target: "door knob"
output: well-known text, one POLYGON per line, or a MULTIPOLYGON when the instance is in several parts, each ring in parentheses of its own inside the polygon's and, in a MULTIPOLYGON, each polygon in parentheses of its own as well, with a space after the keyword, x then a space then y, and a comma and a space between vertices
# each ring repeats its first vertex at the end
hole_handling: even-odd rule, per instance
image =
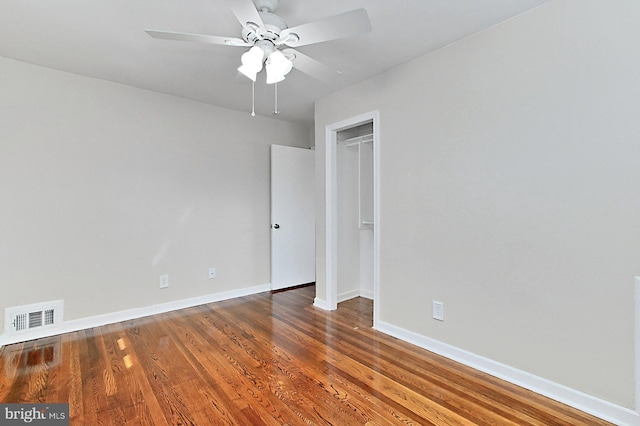
POLYGON ((280 225, 279 224, 275 224, 274 223, 273 228, 278 229, 280 228, 280 225))

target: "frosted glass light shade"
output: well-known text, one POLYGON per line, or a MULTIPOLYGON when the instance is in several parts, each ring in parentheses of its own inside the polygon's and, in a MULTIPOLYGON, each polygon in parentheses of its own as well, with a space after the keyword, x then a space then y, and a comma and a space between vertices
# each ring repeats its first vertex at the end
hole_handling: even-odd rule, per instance
POLYGON ((283 80, 287 74, 291 71, 293 64, 291 61, 286 58, 282 52, 276 50, 270 54, 266 64, 267 78, 266 83, 271 84, 279 82, 283 80))
POLYGON ((242 65, 237 70, 249 78, 253 81, 256 82, 257 73, 261 71, 262 69, 264 57, 264 52, 261 48, 257 46, 253 46, 250 50, 244 53, 241 58, 242 65))

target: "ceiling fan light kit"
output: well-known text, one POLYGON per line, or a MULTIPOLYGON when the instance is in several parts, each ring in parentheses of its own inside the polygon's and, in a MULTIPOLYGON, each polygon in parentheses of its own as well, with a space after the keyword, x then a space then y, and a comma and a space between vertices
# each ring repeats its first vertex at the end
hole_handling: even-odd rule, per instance
MULTIPOLYGON (((288 73, 294 68, 316 78, 325 79, 335 78, 340 72, 330 70, 323 64, 296 51, 292 48, 367 33, 372 29, 365 9, 360 9, 289 28, 284 20, 273 13, 279 5, 279 0, 225 0, 242 26, 241 38, 215 36, 155 30, 145 30, 153 38, 186 41, 192 41, 231 46, 252 47, 241 56, 241 65, 237 70, 255 83, 258 75, 264 67, 266 71, 266 84, 273 84, 283 81, 288 73)), ((251 94, 255 101, 254 87, 251 94)), ((277 113, 277 93, 275 114, 277 113)), ((254 115, 254 106, 251 113, 254 115)))
POLYGON ((289 59, 287 59, 283 53, 277 50, 270 54, 267 60, 266 66, 267 78, 266 83, 271 84, 279 82, 285 79, 285 76, 292 70, 293 64, 289 59))
POLYGON ((258 46, 253 46, 250 50, 244 53, 241 57, 241 61, 242 65, 237 70, 255 82, 257 77, 257 73, 258 73, 262 70, 264 57, 264 51, 258 46))

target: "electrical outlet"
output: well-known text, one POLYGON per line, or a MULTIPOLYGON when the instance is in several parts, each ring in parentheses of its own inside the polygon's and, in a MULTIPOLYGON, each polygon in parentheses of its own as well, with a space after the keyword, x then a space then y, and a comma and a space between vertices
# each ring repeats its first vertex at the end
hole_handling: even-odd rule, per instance
POLYGON ((160 276, 160 283, 159 287, 162 288, 167 288, 169 285, 169 278, 168 274, 165 274, 160 276))
POLYGON ((437 301, 433 301, 432 310, 432 314, 433 318, 440 321, 444 321, 444 303, 442 302, 437 301))
POLYGON ((216 278, 216 269, 214 268, 209 268, 208 275, 209 279, 213 279, 216 278))

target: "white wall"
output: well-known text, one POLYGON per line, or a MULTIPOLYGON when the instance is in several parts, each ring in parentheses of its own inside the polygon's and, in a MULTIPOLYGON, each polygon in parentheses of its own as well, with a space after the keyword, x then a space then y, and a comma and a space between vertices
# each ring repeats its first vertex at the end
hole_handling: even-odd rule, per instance
POLYGON ((360 250, 358 220, 358 152, 357 147, 350 147, 338 146, 336 155, 337 163, 337 209, 339 213, 338 221, 337 244, 337 293, 339 302, 358 296, 360 292, 360 250))
POLYGON ((0 58, 0 311, 7 307, 58 299, 65 299, 65 321, 266 284, 270 282, 270 219, 269 144, 309 147, 309 128, 229 110, 0 58), (159 290, 159 275, 169 273, 170 288, 159 290), (217 279, 207 280, 208 267, 217 267, 217 279))
POLYGON ((327 125, 373 110, 380 110, 380 131, 381 245, 380 319, 399 328, 445 343, 626 408, 634 409, 634 325, 633 292, 634 276, 640 274, 640 238, 638 188, 640 180, 640 58, 639 1, 555 0, 537 9, 322 100, 316 103, 318 295, 325 295, 324 131, 327 125), (432 321, 430 308, 433 298, 445 302, 445 322, 432 321))

